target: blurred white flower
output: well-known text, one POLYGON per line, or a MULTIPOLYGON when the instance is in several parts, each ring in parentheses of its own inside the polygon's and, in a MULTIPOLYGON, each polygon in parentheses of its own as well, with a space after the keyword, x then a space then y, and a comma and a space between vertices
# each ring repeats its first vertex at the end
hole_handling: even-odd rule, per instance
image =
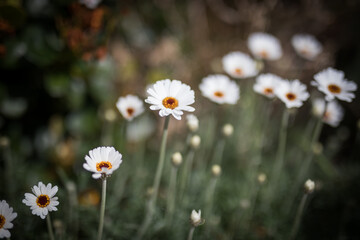
POLYGON ((324 115, 325 101, 325 100, 318 98, 313 101, 313 112, 317 117, 321 117, 323 121, 333 127, 337 127, 343 118, 344 114, 343 108, 341 106, 337 101, 331 101, 327 103, 326 111, 324 115))
POLYGON ((190 217, 191 223, 194 227, 196 227, 202 224, 203 222, 203 220, 201 218, 201 210, 197 210, 199 211, 197 212, 194 210, 193 209, 190 217))
POLYGON ((273 35, 261 32, 257 32, 251 34, 248 39, 248 47, 252 53, 256 58, 268 60, 275 60, 279 59, 282 55, 282 50, 281 45, 278 39, 275 37, 273 35))
POLYGON ((306 194, 307 193, 312 193, 314 191, 315 187, 315 182, 309 179, 305 182, 304 186, 306 194))
POLYGON ((87 170, 95 173, 91 176, 96 179, 100 178, 101 176, 105 177, 112 174, 115 170, 119 168, 119 167, 122 162, 122 155, 112 147, 99 147, 89 151, 89 154, 85 156, 86 163, 83 164, 83 167, 87 170))
POLYGON ((315 59, 322 51, 322 46, 320 42, 312 35, 306 34, 297 34, 292 37, 291 42, 292 45, 297 53, 297 54, 306 59, 311 60, 315 59))
POLYGON ((117 102, 116 105, 118 109, 124 118, 129 121, 133 120, 133 118, 134 118, 141 114, 144 110, 143 101, 138 97, 134 95, 128 95, 124 97, 120 97, 117 102))
POLYGON ((153 110, 160 110, 158 114, 162 117, 166 116, 171 115, 178 120, 181 120, 181 116, 183 115, 183 111, 193 112, 196 109, 187 105, 193 104, 195 101, 194 91, 188 85, 181 82, 177 80, 171 80, 167 79, 158 81, 154 84, 147 91, 149 95, 145 102, 151 104, 150 109, 153 110))
POLYGON ((239 51, 235 51, 237 52, 232 52, 226 55, 222 58, 222 61, 223 67, 226 73, 235 78, 247 78, 252 77, 258 74, 258 71, 256 61, 255 61, 248 55, 239 51))
POLYGON ((129 142, 139 142, 146 139, 147 138, 155 131, 155 125, 154 120, 147 116, 143 116, 143 117, 138 118, 133 121, 129 122, 126 127, 126 137, 129 142))
POLYGON ((281 81, 278 87, 275 89, 275 93, 278 98, 285 103, 287 108, 291 108, 295 107, 298 108, 302 106, 304 101, 305 101, 309 98, 309 94, 306 89, 306 85, 302 84, 298 79, 290 81, 286 80, 281 81))
POLYGON ((256 82, 253 87, 254 91, 269 98, 274 98, 275 96, 275 90, 279 85, 283 79, 276 75, 269 73, 265 73, 267 74, 263 74, 259 75, 256 79, 256 82))
POLYGON ((1 200, 3 201, 0 201, 0 238, 10 238, 11 236, 11 234, 9 230, 7 229, 11 229, 13 228, 13 224, 11 222, 17 217, 17 213, 15 212, 13 212, 13 208, 9 206, 9 205, 5 200, 1 200))
POLYGON ((59 205, 58 197, 55 197, 55 195, 58 191, 58 187, 56 186, 52 187, 52 184, 50 183, 46 185, 39 181, 38 185, 33 186, 32 190, 33 194, 29 193, 25 193, 25 197, 22 201, 25 205, 30 206, 31 211, 32 209, 32 214, 35 215, 40 216, 44 220, 48 213, 49 212, 58 210, 56 206, 59 205))
POLYGON ((199 126, 199 121, 197 117, 193 114, 188 114, 186 118, 187 118, 187 125, 190 130, 190 131, 194 132, 198 130, 199 126))
POLYGON ((99 5, 102 0, 79 0, 79 3, 84 5, 88 8, 90 9, 94 9, 99 5))
POLYGON ((212 101, 221 104, 236 104, 240 97, 240 89, 238 85, 233 81, 229 79, 226 75, 218 74, 216 75, 210 75, 202 79, 202 81, 199 87, 202 93, 202 95, 206 97, 212 101))
POLYGON ((351 81, 346 80, 344 77, 344 72, 330 67, 314 75, 315 81, 310 82, 312 85, 317 87, 319 91, 320 91, 326 94, 325 98, 328 102, 336 98, 344 101, 351 102, 356 95, 352 92, 357 90, 357 84, 351 81))

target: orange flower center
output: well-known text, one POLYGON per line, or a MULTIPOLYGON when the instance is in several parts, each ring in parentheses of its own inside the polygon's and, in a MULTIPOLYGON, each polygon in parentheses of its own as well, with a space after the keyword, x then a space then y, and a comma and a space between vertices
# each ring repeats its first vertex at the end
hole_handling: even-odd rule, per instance
POLYGON ((259 51, 259 55, 263 58, 267 58, 268 56, 268 55, 267 51, 263 50, 260 52, 259 51))
POLYGON ((288 93, 287 95, 286 93, 286 98, 287 96, 288 100, 292 101, 296 99, 296 95, 292 93, 288 93))
POLYGON ((178 100, 172 97, 167 97, 165 98, 164 98, 162 102, 163 106, 167 108, 174 109, 178 106, 178 100))
POLYGON ((329 120, 329 119, 331 116, 330 112, 326 111, 323 117, 324 120, 329 120))
POLYGON ((309 50, 306 48, 302 49, 301 48, 300 53, 305 56, 310 56, 311 55, 309 50))
POLYGON ((269 95, 269 94, 273 94, 273 89, 271 88, 266 88, 263 90, 264 94, 269 95))
POLYGON ((223 92, 218 91, 214 92, 214 94, 215 96, 220 98, 224 96, 223 92))
POLYGON ((330 84, 329 86, 328 84, 328 90, 332 93, 333 93, 337 94, 341 92, 341 88, 338 86, 334 84, 330 84))
POLYGON ((243 70, 241 68, 237 68, 234 70, 236 74, 240 76, 243 75, 243 70))
POLYGON ((112 168, 112 164, 108 161, 102 161, 98 163, 97 162, 96 167, 97 171, 102 171, 102 167, 103 168, 111 169, 112 168))
POLYGON ((129 116, 132 116, 135 111, 133 108, 127 108, 127 110, 126 110, 129 116))
POLYGON ((2 229, 5 224, 6 220, 4 216, 2 215, 0 215, 0 229, 2 229))
POLYGON ((50 199, 48 195, 46 195, 42 194, 38 196, 36 202, 39 207, 44 208, 50 204, 50 199))

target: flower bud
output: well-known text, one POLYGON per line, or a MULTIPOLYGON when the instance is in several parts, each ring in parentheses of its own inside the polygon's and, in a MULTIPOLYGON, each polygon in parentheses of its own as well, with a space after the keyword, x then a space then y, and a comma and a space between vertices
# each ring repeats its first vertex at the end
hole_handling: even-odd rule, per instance
POLYGON ((112 109, 107 109, 105 112, 104 116, 105 120, 110 121, 108 122, 112 122, 116 120, 116 112, 112 109))
POLYGON ((304 186, 305 192, 306 193, 311 193, 313 192, 315 188, 315 184, 314 181, 313 181, 309 179, 305 182, 304 186))
POLYGON ((216 177, 220 176, 221 172, 221 167, 219 165, 215 164, 214 166, 213 164, 211 171, 212 171, 212 175, 215 177, 216 177))
POLYGON ((198 135, 194 135, 190 140, 190 145, 195 149, 196 149, 200 146, 201 140, 201 139, 198 135))
POLYGON ((317 155, 321 154, 323 150, 323 147, 321 143, 319 142, 315 143, 312 147, 313 153, 317 155))
POLYGON ((182 156, 180 152, 175 152, 172 156, 172 163, 174 167, 179 167, 181 165, 182 161, 182 156))
POLYGON ((198 118, 194 115, 193 114, 189 114, 188 116, 187 114, 187 125, 190 131, 195 132, 198 130, 199 126, 199 122, 198 118))
POLYGON ((201 210, 200 210, 197 212, 194 210, 193 209, 190 217, 191 223, 194 227, 196 227, 204 223, 204 221, 201 217, 201 210))
POLYGON ((222 131, 224 135, 224 136, 228 137, 232 135, 234 131, 234 129, 232 125, 230 124, 225 124, 223 127, 222 131))
POLYGON ((257 179, 260 184, 262 184, 266 181, 267 177, 266 175, 267 174, 261 173, 259 174, 257 179))

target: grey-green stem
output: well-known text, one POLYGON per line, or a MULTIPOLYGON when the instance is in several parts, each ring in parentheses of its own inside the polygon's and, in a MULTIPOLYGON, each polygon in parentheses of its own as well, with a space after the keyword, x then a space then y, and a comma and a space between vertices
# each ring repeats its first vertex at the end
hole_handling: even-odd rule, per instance
POLYGON ((195 229, 196 228, 192 226, 190 230, 188 235, 188 239, 186 240, 192 240, 193 238, 193 234, 195 229))
POLYGON ((101 240, 102 238, 103 229, 104 221, 105 212, 106 198, 106 185, 107 181, 105 176, 102 181, 102 197, 101 202, 100 215, 100 219, 99 223, 98 232, 97 240, 101 240))
POLYGON ((49 212, 46 218, 47 226, 50 240, 55 240, 54 234, 53 232, 51 220, 50 215, 50 214, 49 212))
POLYGON ((306 200, 307 202, 308 193, 305 193, 302 198, 299 206, 297 212, 294 224, 293 225, 291 232, 290 237, 289 239, 291 240, 295 239, 297 233, 299 228, 302 217, 305 208, 306 200))

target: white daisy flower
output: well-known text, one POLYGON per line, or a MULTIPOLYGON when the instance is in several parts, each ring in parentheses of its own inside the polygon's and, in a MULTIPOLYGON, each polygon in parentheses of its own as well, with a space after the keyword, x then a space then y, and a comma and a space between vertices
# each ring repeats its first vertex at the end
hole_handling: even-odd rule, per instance
POLYGON ((351 102, 354 97, 355 99, 355 94, 352 92, 357 90, 357 84, 351 81, 346 80, 344 77, 344 72, 330 67, 314 75, 315 81, 310 82, 312 85, 317 87, 319 91, 320 91, 326 94, 325 98, 328 102, 336 98, 344 101, 351 102))
POLYGON ((186 118, 187 118, 187 125, 190 131, 194 132, 198 130, 199 126, 199 121, 197 117, 193 114, 188 114, 186 118))
POLYGON ((251 34, 248 39, 248 47, 252 53, 256 58, 268 60, 275 60, 279 59, 282 55, 282 50, 281 45, 278 39, 272 35, 270 34, 260 32, 256 32, 251 34))
POLYGON ((315 116, 320 117, 321 117, 323 121, 333 127, 337 127, 343 118, 344 114, 344 111, 340 104, 336 101, 331 101, 327 103, 326 110, 325 114, 324 115, 325 101, 322 99, 318 98, 313 101, 313 112, 315 116))
POLYGON ((253 87, 254 91, 269 98, 274 98, 275 96, 275 90, 276 88, 280 83, 283 79, 276 75, 269 73, 265 74, 263 74, 259 75, 256 79, 256 82, 253 87))
POLYGON ((206 97, 212 101, 221 104, 236 104, 240 97, 240 89, 236 82, 231 80, 225 75, 219 74, 214 75, 210 75, 202 79, 202 81, 199 87, 202 93, 202 95, 206 97))
POLYGON ((237 52, 232 52, 226 55, 222 58, 222 61, 223 67, 226 73, 235 78, 247 78, 252 77, 258 74, 258 71, 256 61, 255 61, 248 55, 239 51, 235 51, 237 52))
POLYGON ((11 236, 9 229, 13 228, 13 224, 11 222, 17 217, 17 213, 15 212, 13 212, 13 208, 9 206, 9 205, 5 200, 1 200, 3 201, 0 201, 0 238, 10 238, 11 236))
POLYGON ((134 118, 141 114, 144 110, 143 101, 138 97, 134 95, 128 95, 124 97, 120 97, 117 102, 116 105, 119 111, 126 120, 130 121, 134 118))
POLYGON ((305 101, 309 98, 309 94, 306 89, 306 85, 302 84, 298 79, 292 81, 284 80, 280 82, 279 86, 275 89, 275 93, 278 98, 285 103, 287 108, 291 108, 295 107, 298 108, 302 106, 304 101, 305 101))
POLYGON ((181 120, 181 116, 183 115, 183 111, 193 112, 196 109, 188 105, 195 103, 194 91, 187 85, 178 80, 171 80, 167 79, 158 81, 150 87, 147 91, 149 95, 145 102, 151 104, 150 109, 153 110, 160 110, 158 114, 162 117, 166 116, 171 115, 177 120, 181 120))
POLYGON ((121 154, 112 147, 99 147, 89 151, 89 154, 85 156, 86 163, 83 164, 83 167, 87 170, 91 172, 94 172, 92 176, 95 180, 101 177, 106 177, 112 174, 115 170, 119 168, 119 167, 122 162, 122 154, 121 154))
POLYGON ((315 59, 322 51, 322 45, 313 35, 305 34, 297 34, 292 37, 291 42, 292 45, 297 53, 297 54, 306 59, 311 60, 315 59))
POLYGON ((47 216, 48 212, 55 211, 59 210, 55 207, 59 204, 58 197, 55 197, 55 195, 58 191, 58 187, 56 186, 52 187, 51 183, 45 185, 41 182, 39 182, 38 185, 33 186, 32 190, 33 194, 29 193, 25 193, 25 200, 24 198, 22 202, 26 205, 31 207, 29 208, 32 210, 32 214, 35 215, 40 216, 43 220, 47 216))

